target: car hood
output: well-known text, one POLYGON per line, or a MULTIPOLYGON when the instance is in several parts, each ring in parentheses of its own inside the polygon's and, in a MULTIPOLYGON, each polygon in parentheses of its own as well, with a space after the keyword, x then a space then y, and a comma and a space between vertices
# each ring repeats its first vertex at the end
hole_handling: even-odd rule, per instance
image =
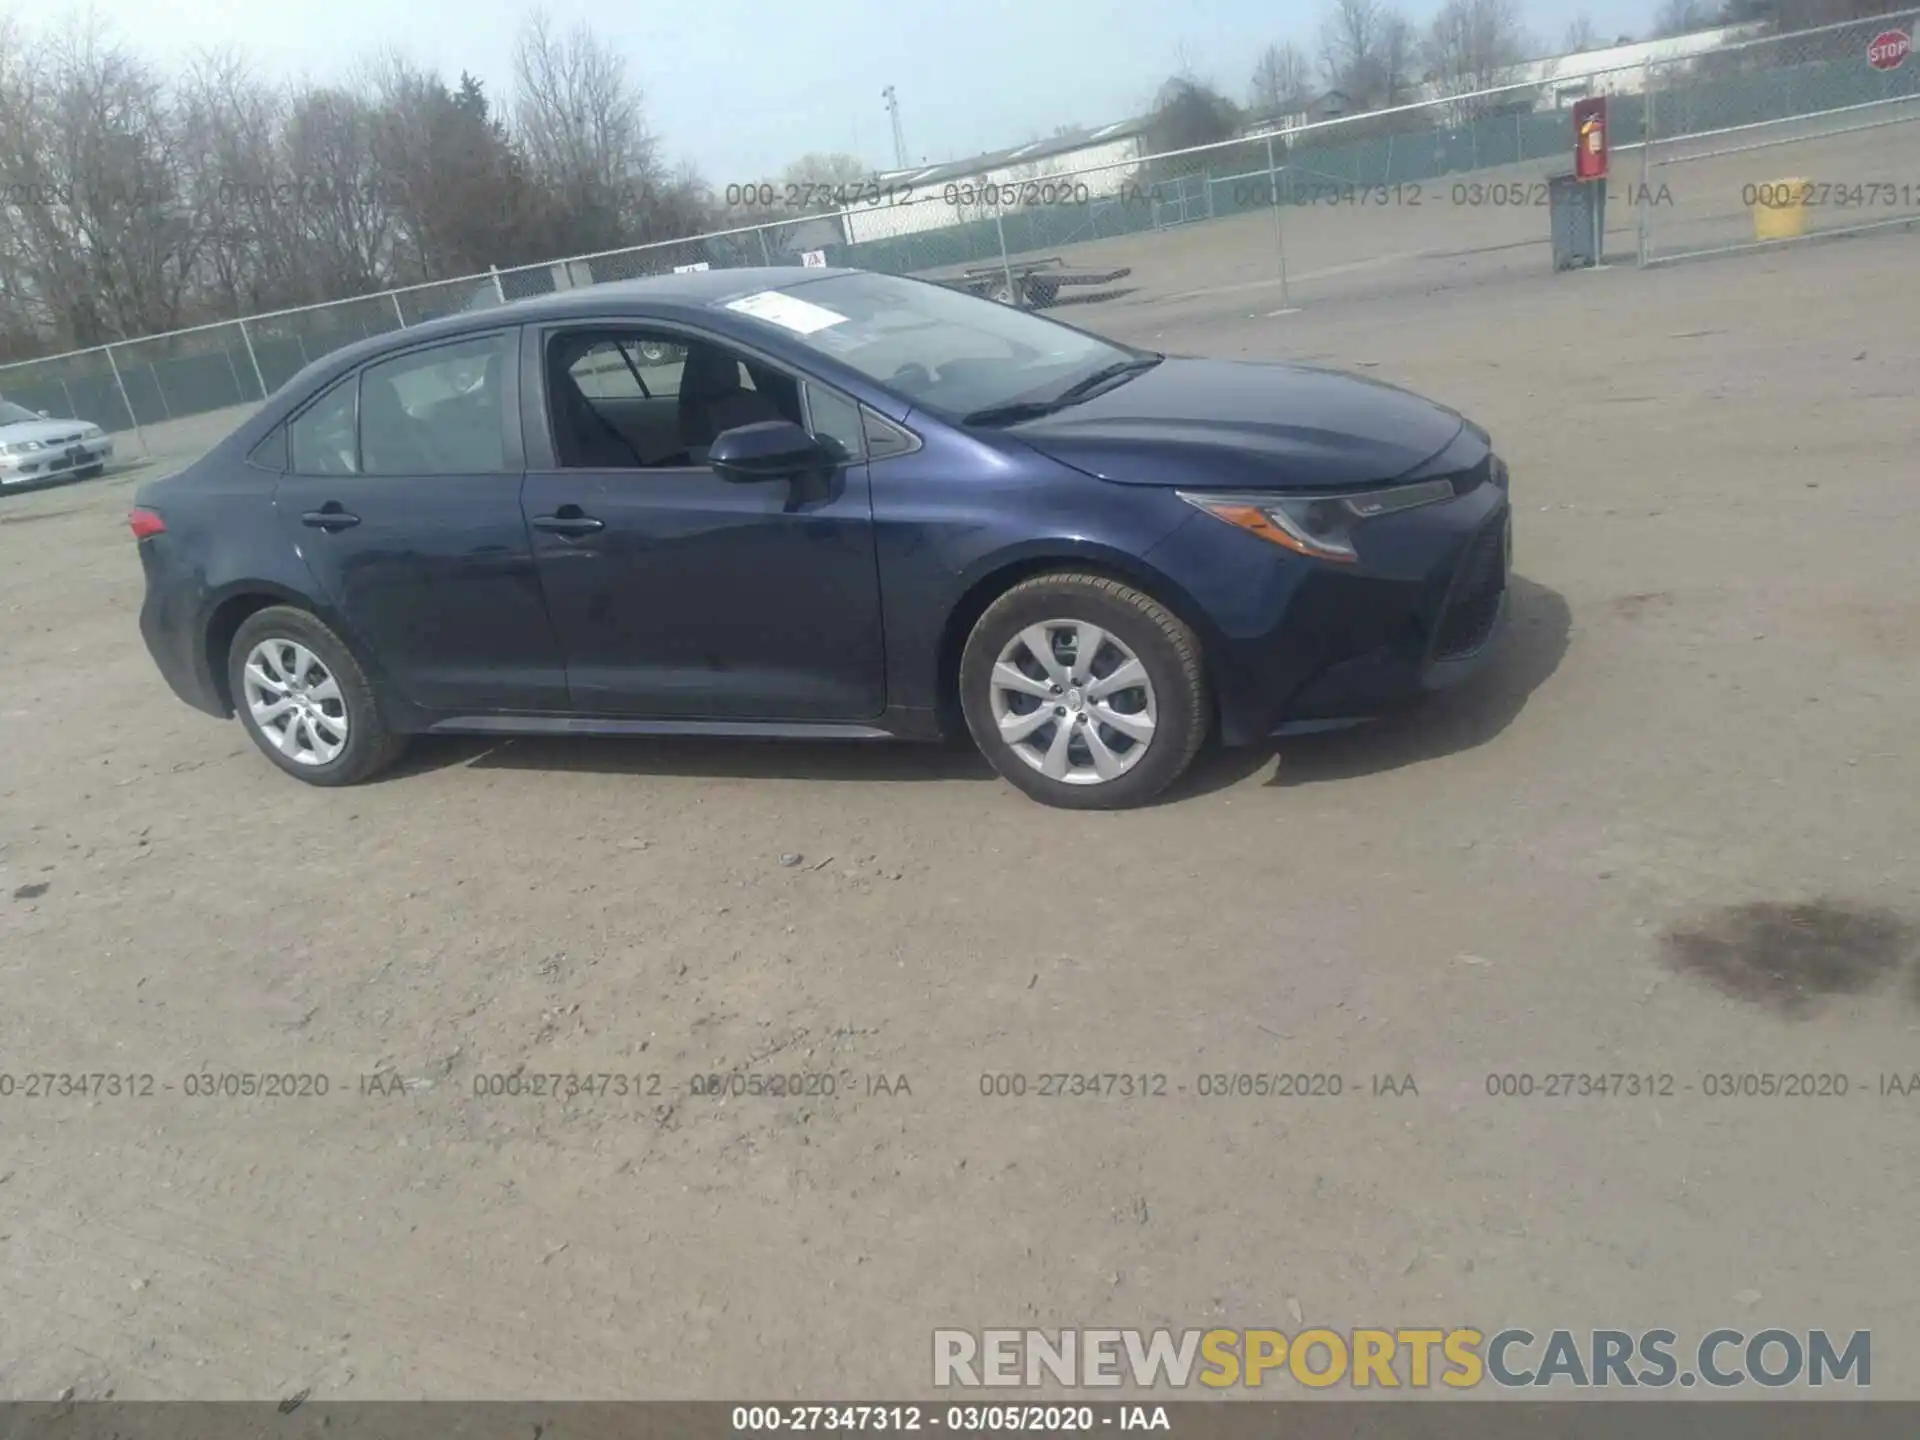
POLYGON ((1399 388, 1341 372, 1299 365, 1170 358, 1135 378, 1052 414, 1010 426, 1006 432, 1056 460, 1104 480, 1132 484, 1202 488, 1347 489, 1395 479, 1437 455, 1459 435, 1465 422, 1458 413, 1399 388))
POLYGON ((52 444, 82 437, 87 428, 87 422, 76 420, 36 420, 0 425, 0 444, 11 444, 29 441, 52 444))

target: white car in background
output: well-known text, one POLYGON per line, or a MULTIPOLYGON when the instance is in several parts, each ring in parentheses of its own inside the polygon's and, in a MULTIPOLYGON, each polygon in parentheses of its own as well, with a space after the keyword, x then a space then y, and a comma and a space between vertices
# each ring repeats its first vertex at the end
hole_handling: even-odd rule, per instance
POLYGON ((89 478, 99 475, 113 456, 113 442, 98 425, 78 420, 52 418, 0 399, 0 487, 21 486, 70 477, 89 478))

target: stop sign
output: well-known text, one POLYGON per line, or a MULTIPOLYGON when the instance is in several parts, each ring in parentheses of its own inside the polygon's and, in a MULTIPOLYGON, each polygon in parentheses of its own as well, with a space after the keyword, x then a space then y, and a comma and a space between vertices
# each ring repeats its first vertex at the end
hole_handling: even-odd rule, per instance
POLYGON ((1870 65, 1876 70, 1890 71, 1902 65, 1911 51, 1912 43, 1910 33, 1897 29, 1891 29, 1878 34, 1869 45, 1867 54, 1870 65))

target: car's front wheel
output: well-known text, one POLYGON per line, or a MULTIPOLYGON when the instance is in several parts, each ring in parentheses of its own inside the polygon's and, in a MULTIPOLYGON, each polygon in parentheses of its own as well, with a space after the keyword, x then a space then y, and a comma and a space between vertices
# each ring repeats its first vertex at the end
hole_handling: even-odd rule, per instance
POLYGON ((348 647, 314 615, 290 606, 270 606, 248 617, 239 627, 229 652, 229 684, 236 711, 255 744, 282 770, 312 785, 341 786, 365 780, 388 766, 404 748, 405 738, 389 733, 380 716, 371 685, 348 647))
POLYGON ((1048 805, 1079 809, 1118 809, 1152 800, 1185 772, 1205 738, 1208 707, 1200 644, 1189 628, 1151 596, 1109 577, 1057 572, 1034 577, 1014 586, 991 605, 975 625, 960 662, 960 697, 968 729, 998 773, 1030 796, 1048 805))

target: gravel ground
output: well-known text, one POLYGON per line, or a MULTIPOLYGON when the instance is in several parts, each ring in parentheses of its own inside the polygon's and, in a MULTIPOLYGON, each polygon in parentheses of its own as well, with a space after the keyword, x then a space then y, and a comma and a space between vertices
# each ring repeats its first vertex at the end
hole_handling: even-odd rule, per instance
POLYGON ((1872 1329, 1876 1395, 1920 1396, 1914 1218, 1920 1097, 1881 1095, 1879 1076, 1920 1070, 1915 833, 1920 833, 1920 574, 1915 571, 1915 240, 1898 234, 1672 269, 1549 276, 1527 251, 1407 260, 1328 284, 1294 314, 1228 280, 1085 306, 1080 322, 1169 350, 1333 362, 1426 391, 1489 424, 1515 472, 1519 576, 1510 645, 1481 681, 1396 724, 1211 761, 1163 805, 1117 816, 1042 810, 954 750, 682 742, 424 743, 392 779, 347 793, 304 789, 165 690, 134 629, 141 578, 121 516, 139 472, 0 502, 0 1067, 1 1369, 9 1397, 630 1397, 926 1394, 935 1326, 1430 1324, 1872 1329), (1156 1098, 985 1098, 981 1077, 1091 1071, 1168 1077, 1156 1098), (1495 1098, 1489 1074, 1668 1074, 1664 1097, 1495 1098), (839 1094, 797 1100, 693 1095, 695 1075, 835 1075, 839 1094), (1844 1075, 1844 1098, 1709 1097, 1719 1074, 1844 1075), (634 1076, 591 1100, 476 1094, 513 1071, 634 1076), (1201 1097, 1205 1075, 1338 1076, 1338 1098, 1201 1097), (154 1076, 147 1096, 27 1095, 40 1072, 154 1076), (326 1095, 195 1095, 206 1075, 325 1076, 326 1095), (1418 1094, 1377 1095, 1373 1076, 1412 1077, 1418 1094))

